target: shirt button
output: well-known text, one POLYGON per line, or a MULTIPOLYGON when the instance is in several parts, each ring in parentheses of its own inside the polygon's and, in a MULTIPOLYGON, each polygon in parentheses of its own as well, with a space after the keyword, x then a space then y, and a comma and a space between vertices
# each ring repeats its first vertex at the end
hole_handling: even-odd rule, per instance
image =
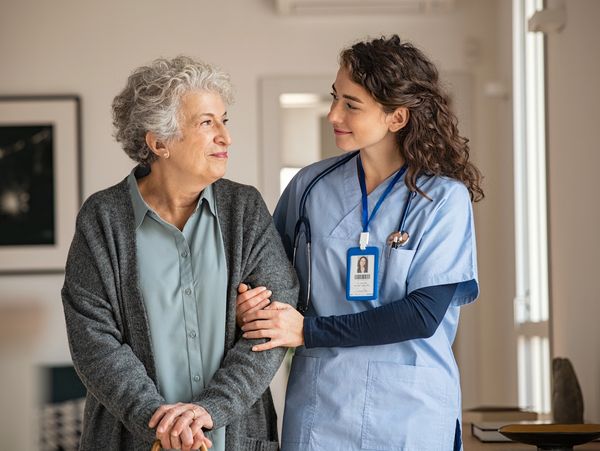
POLYGON ((185 249, 181 254, 182 258, 186 258, 188 257, 188 253, 185 249))
POLYGON ((196 337, 196 332, 192 330, 192 331, 189 332, 188 336, 193 339, 194 338, 196 337))
POLYGON ((195 375, 193 379, 197 382, 200 381, 200 377, 199 375, 195 375))
POLYGON ((186 288, 184 292, 187 296, 191 295, 191 290, 190 288, 186 288))

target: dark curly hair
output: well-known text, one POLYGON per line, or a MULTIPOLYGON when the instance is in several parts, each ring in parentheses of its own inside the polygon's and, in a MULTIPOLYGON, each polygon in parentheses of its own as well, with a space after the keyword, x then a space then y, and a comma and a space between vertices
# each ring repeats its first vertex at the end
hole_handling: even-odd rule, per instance
POLYGON ((403 42, 396 34, 388 38, 383 37, 366 42, 360 42, 342 51, 340 55, 340 65, 348 69, 352 80, 366 89, 383 108, 385 112, 389 113, 402 106, 409 109, 409 120, 406 126, 396 133, 401 154, 408 166, 405 182, 409 189, 429 197, 416 186, 417 177, 423 174, 446 176, 460 181, 465 184, 473 201, 480 201, 485 196, 481 187, 482 174, 469 159, 469 151, 468 140, 458 134, 457 119, 450 109, 448 97, 441 88, 437 69, 424 53, 408 42, 403 42))

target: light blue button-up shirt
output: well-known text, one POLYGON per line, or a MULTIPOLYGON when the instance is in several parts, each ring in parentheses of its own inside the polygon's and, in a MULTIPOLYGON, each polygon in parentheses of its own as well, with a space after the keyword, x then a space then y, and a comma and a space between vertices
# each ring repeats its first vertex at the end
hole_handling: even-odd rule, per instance
MULTIPOLYGON (((224 354, 224 346, 227 280, 226 258, 212 186, 206 187, 200 195, 196 208, 181 231, 176 227, 160 218, 144 201, 138 187, 134 169, 128 179, 135 217, 137 258, 140 288, 148 316, 152 344, 160 392, 168 403, 190 402, 205 388, 220 365, 224 354)), ((221 428, 212 432, 213 450, 224 451, 225 439, 225 429, 221 428)))

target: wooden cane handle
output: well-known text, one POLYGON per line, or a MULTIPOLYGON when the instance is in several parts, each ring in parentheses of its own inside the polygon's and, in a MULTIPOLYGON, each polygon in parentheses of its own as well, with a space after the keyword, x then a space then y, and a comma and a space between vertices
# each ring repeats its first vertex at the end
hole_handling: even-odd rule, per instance
MULTIPOLYGON (((151 451, 161 451, 161 444, 160 440, 155 440, 155 441, 152 446, 151 451)), ((206 446, 203 442, 200 448, 200 451, 208 451, 206 446)))

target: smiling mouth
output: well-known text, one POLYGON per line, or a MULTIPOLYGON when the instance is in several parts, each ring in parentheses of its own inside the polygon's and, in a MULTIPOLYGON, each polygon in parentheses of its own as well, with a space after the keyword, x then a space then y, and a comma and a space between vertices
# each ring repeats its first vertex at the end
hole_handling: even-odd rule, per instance
POLYGON ((221 158, 228 158, 228 152, 219 152, 211 154, 212 157, 221 158))
POLYGON ((337 135, 347 135, 352 133, 349 131, 345 131, 337 129, 334 128, 334 134, 337 135))

